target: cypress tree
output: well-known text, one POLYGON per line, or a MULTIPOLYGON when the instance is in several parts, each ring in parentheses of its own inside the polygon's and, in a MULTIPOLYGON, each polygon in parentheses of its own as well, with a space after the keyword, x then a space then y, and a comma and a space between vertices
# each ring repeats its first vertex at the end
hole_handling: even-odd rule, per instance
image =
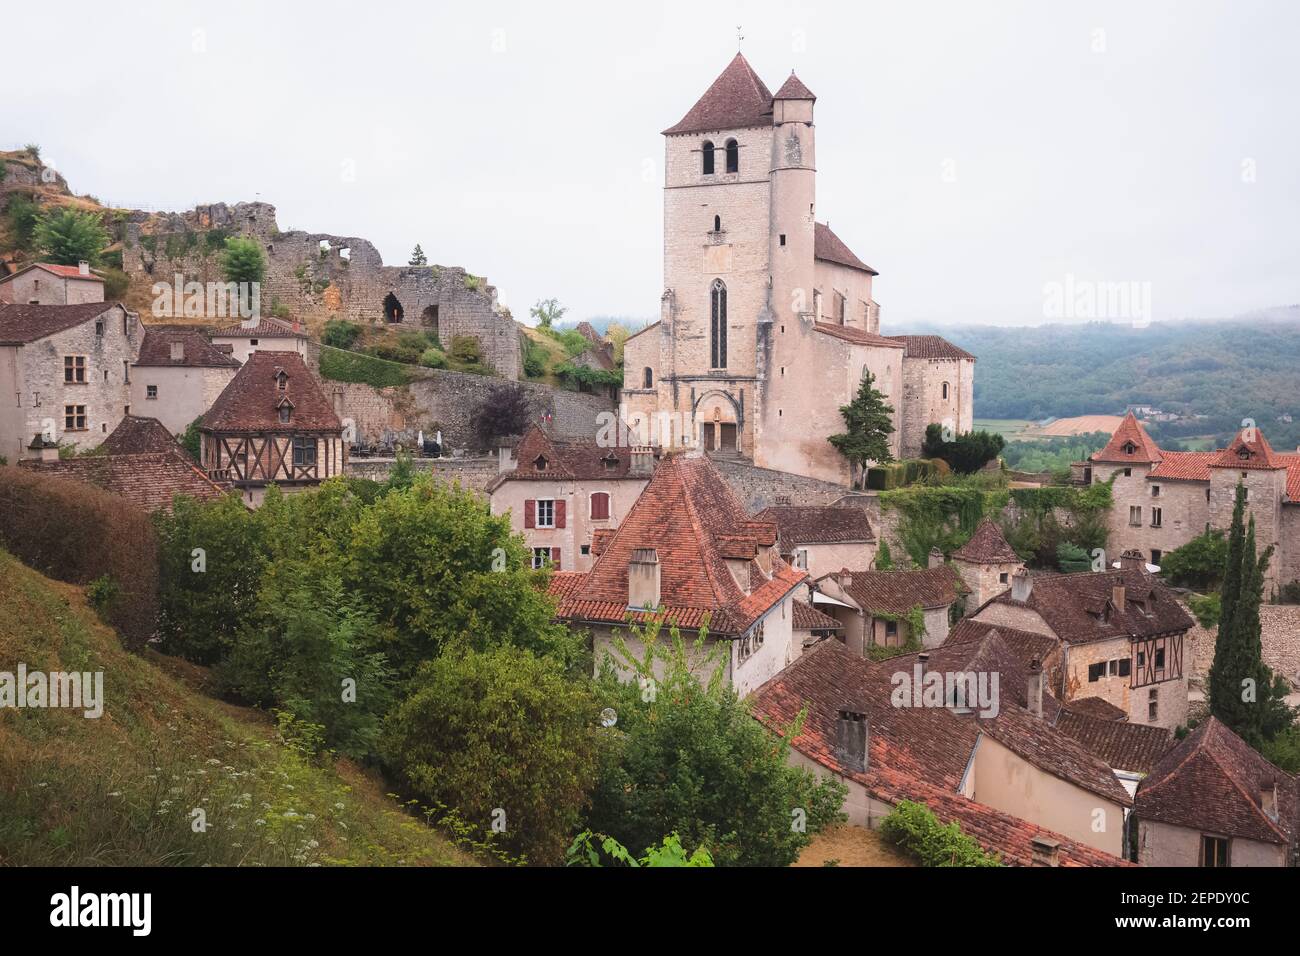
MULTIPOLYGON (((1244 519, 1245 489, 1240 482, 1237 486, 1221 593, 1221 609, 1214 658, 1209 675, 1210 707, 1212 714, 1236 731, 1246 728, 1249 722, 1248 705, 1242 699, 1242 679, 1255 676, 1247 649, 1239 645, 1236 623, 1237 609, 1242 596, 1245 549, 1244 519)), ((1255 555, 1251 553, 1251 565, 1253 569, 1255 555)))

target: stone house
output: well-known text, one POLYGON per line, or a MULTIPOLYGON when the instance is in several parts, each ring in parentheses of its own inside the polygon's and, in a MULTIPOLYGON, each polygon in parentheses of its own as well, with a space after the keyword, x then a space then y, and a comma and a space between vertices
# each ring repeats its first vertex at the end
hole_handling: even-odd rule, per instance
POLYGON ((757 514, 756 519, 775 522, 778 534, 778 549, 781 556, 796 568, 807 572, 813 580, 838 569, 854 567, 871 567, 878 547, 877 539, 865 509, 854 507, 779 505, 769 507, 757 514))
POLYGON ((86 448, 96 445, 131 411, 130 370, 142 335, 138 316, 119 304, 96 302, 71 305, 0 305, 0 394, 6 398, 0 408, 0 455, 14 462, 26 455, 35 434, 49 441, 86 448))
POLYGON ((57 305, 72 305, 104 302, 104 280, 92 271, 87 262, 83 261, 76 266, 41 263, 32 264, 0 279, 0 304, 57 305))
POLYGON ((812 606, 835 618, 843 627, 843 642, 852 654, 863 658, 871 647, 904 647, 913 638, 908 616, 915 607, 922 608, 925 631, 920 642, 923 647, 931 647, 943 644, 949 633, 950 610, 963 594, 965 587, 954 567, 940 564, 927 569, 883 571, 843 569, 817 578, 812 585, 812 606))
POLYGON ((347 457, 340 419, 300 355, 294 352, 257 351, 252 353, 201 420, 201 465, 210 476, 230 481, 251 508, 264 501, 267 486, 274 484, 288 494, 314 486, 327 478, 344 473, 347 457))
POLYGON ((987 517, 978 526, 968 541, 949 555, 970 593, 969 604, 973 607, 980 607, 998 594, 1010 589, 1012 576, 1025 566, 1007 541, 999 525, 987 517))
POLYGON ((641 657, 645 649, 628 624, 643 626, 654 620, 678 627, 689 644, 707 626, 705 654, 692 662, 701 672, 713 670, 715 655, 720 655, 725 680, 744 697, 799 656, 803 649, 794 632, 794 597, 807 575, 790 567, 776 553, 776 526, 753 519, 706 457, 675 454, 662 459, 646 487, 618 528, 601 539, 590 572, 570 575, 552 590, 559 595, 557 617, 573 627, 590 630, 597 667, 609 656, 625 676, 629 671, 613 653, 617 639, 626 639, 630 652, 641 657))
POLYGON ((1169 590, 1147 570, 1140 556, 1131 552, 1122 557, 1120 570, 1031 576, 1022 570, 1012 576, 1012 587, 976 609, 969 617, 976 623, 1043 635, 1058 642, 1057 652, 1045 665, 1055 664, 1051 679, 1055 694, 1066 704, 1090 697, 1098 697, 1122 711, 1130 722, 1174 729, 1186 722, 1188 697, 1187 634, 1194 622, 1169 590))
POLYGON ((1266 594, 1300 577, 1300 453, 1274 451, 1259 427, 1244 427, 1226 448, 1210 452, 1185 452, 1161 450, 1130 411, 1113 434, 1107 446, 1086 461, 1071 466, 1076 480, 1086 484, 1113 479, 1114 504, 1110 516, 1110 540, 1113 548, 1139 551, 1157 566, 1164 555, 1211 529, 1229 530, 1238 481, 1247 488, 1247 517, 1256 519, 1257 548, 1276 547, 1266 575, 1266 594))
POLYGON ((1300 784, 1295 777, 1272 765, 1213 715, 1164 756, 1138 788, 1133 814, 1137 821, 1136 861, 1144 866, 1227 867, 1266 866, 1283 867, 1300 865, 1300 784))
MULTIPOLYGON (((1132 800, 1105 763, 1051 725, 1058 705, 1044 689, 1041 670, 1025 667, 995 635, 983 639, 905 655, 877 663, 862 658, 837 641, 822 641, 754 693, 754 717, 778 734, 784 734, 802 710, 808 713, 799 734, 791 740, 790 762, 818 774, 836 776, 849 788, 843 809, 852 824, 875 826, 901 798, 923 801, 943 819, 958 805, 975 815, 985 812, 1011 818, 1049 843, 1091 849, 1085 855, 1095 864, 1117 865, 1124 851, 1124 818, 1132 800), (949 690, 968 679, 984 681, 991 695, 974 695, 995 705, 986 708, 949 690), (937 680, 943 689, 934 696, 902 691, 937 680)), ((1008 861, 1029 866, 1035 854, 1019 852, 1008 861)), ((971 833, 990 850, 1003 851, 1002 845, 985 843, 978 829, 971 833)), ((1041 849, 1050 860, 1051 845, 1041 849)))
POLYGON ((240 368, 240 364, 230 353, 215 346, 200 331, 190 328, 146 327, 138 356, 133 365, 132 408, 142 411, 146 410, 172 433, 178 435, 209 409, 240 368))
POLYGON ((536 568, 548 564, 560 571, 589 571, 595 560, 593 549, 597 536, 614 531, 628 515, 655 470, 654 450, 644 446, 601 447, 595 440, 558 438, 534 423, 522 436, 512 461, 487 487, 493 515, 510 514, 512 530, 523 535, 536 568))
POLYGON ((739 53, 685 116, 665 131, 664 284, 659 321, 627 339, 624 349, 624 399, 629 424, 671 422, 671 434, 652 434, 648 439, 667 448, 700 447, 712 453, 744 456, 762 467, 846 484, 851 467, 825 439, 843 427, 838 409, 853 398, 868 370, 895 411, 892 453, 899 455, 931 421, 952 421, 959 432, 971 429, 974 359, 934 337, 890 338, 880 334, 879 307, 872 296, 875 273, 816 214, 815 97, 793 73, 774 95, 739 53))
POLYGON ((268 317, 263 317, 216 329, 211 335, 211 344, 220 348, 228 347, 230 355, 240 364, 247 362, 249 355, 255 351, 295 352, 305 357, 307 338, 298 322, 291 323, 268 317))

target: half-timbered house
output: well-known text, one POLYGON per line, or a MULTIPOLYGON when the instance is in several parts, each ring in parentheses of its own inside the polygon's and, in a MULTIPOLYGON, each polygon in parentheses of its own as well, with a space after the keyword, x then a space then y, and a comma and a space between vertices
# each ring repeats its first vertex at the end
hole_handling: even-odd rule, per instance
POLYGON ((341 421, 300 355, 293 352, 256 351, 249 358, 205 415, 200 428, 202 465, 213 477, 231 481, 251 507, 261 505, 267 486, 274 483, 287 493, 302 490, 343 472, 346 458, 341 421))

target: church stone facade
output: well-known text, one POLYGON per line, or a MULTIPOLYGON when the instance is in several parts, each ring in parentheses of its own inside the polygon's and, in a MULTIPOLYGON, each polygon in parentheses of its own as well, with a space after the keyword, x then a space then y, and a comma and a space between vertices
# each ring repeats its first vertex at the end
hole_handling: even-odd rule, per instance
POLYGON ((850 466, 826 439, 844 429, 839 407, 851 401, 867 371, 894 410, 893 454, 898 458, 918 454, 926 425, 936 421, 960 432, 972 428, 974 358, 936 336, 887 336, 880 334, 880 309, 873 297, 874 272, 816 214, 814 96, 793 73, 774 96, 739 53, 684 118, 665 131, 664 282, 660 321, 628 339, 625 349, 624 411, 628 422, 665 448, 699 446, 713 454, 742 456, 763 467, 846 484, 851 480, 850 466))

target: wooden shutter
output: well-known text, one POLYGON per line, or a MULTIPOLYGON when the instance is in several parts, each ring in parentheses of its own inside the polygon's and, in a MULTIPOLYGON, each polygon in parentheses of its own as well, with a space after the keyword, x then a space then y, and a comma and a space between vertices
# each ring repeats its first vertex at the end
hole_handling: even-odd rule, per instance
POLYGON ((536 501, 532 499, 527 499, 524 504, 524 523, 526 529, 531 529, 536 527, 536 501))
POLYGON ((606 493, 598 492, 591 495, 591 516, 593 520, 608 519, 610 515, 610 496, 606 493))
POLYGON ((554 571, 558 571, 561 570, 561 550, 557 547, 551 547, 551 559, 554 571))
POLYGON ((566 527, 566 502, 562 499, 556 499, 554 503, 554 526, 558 529, 562 529, 566 527))

